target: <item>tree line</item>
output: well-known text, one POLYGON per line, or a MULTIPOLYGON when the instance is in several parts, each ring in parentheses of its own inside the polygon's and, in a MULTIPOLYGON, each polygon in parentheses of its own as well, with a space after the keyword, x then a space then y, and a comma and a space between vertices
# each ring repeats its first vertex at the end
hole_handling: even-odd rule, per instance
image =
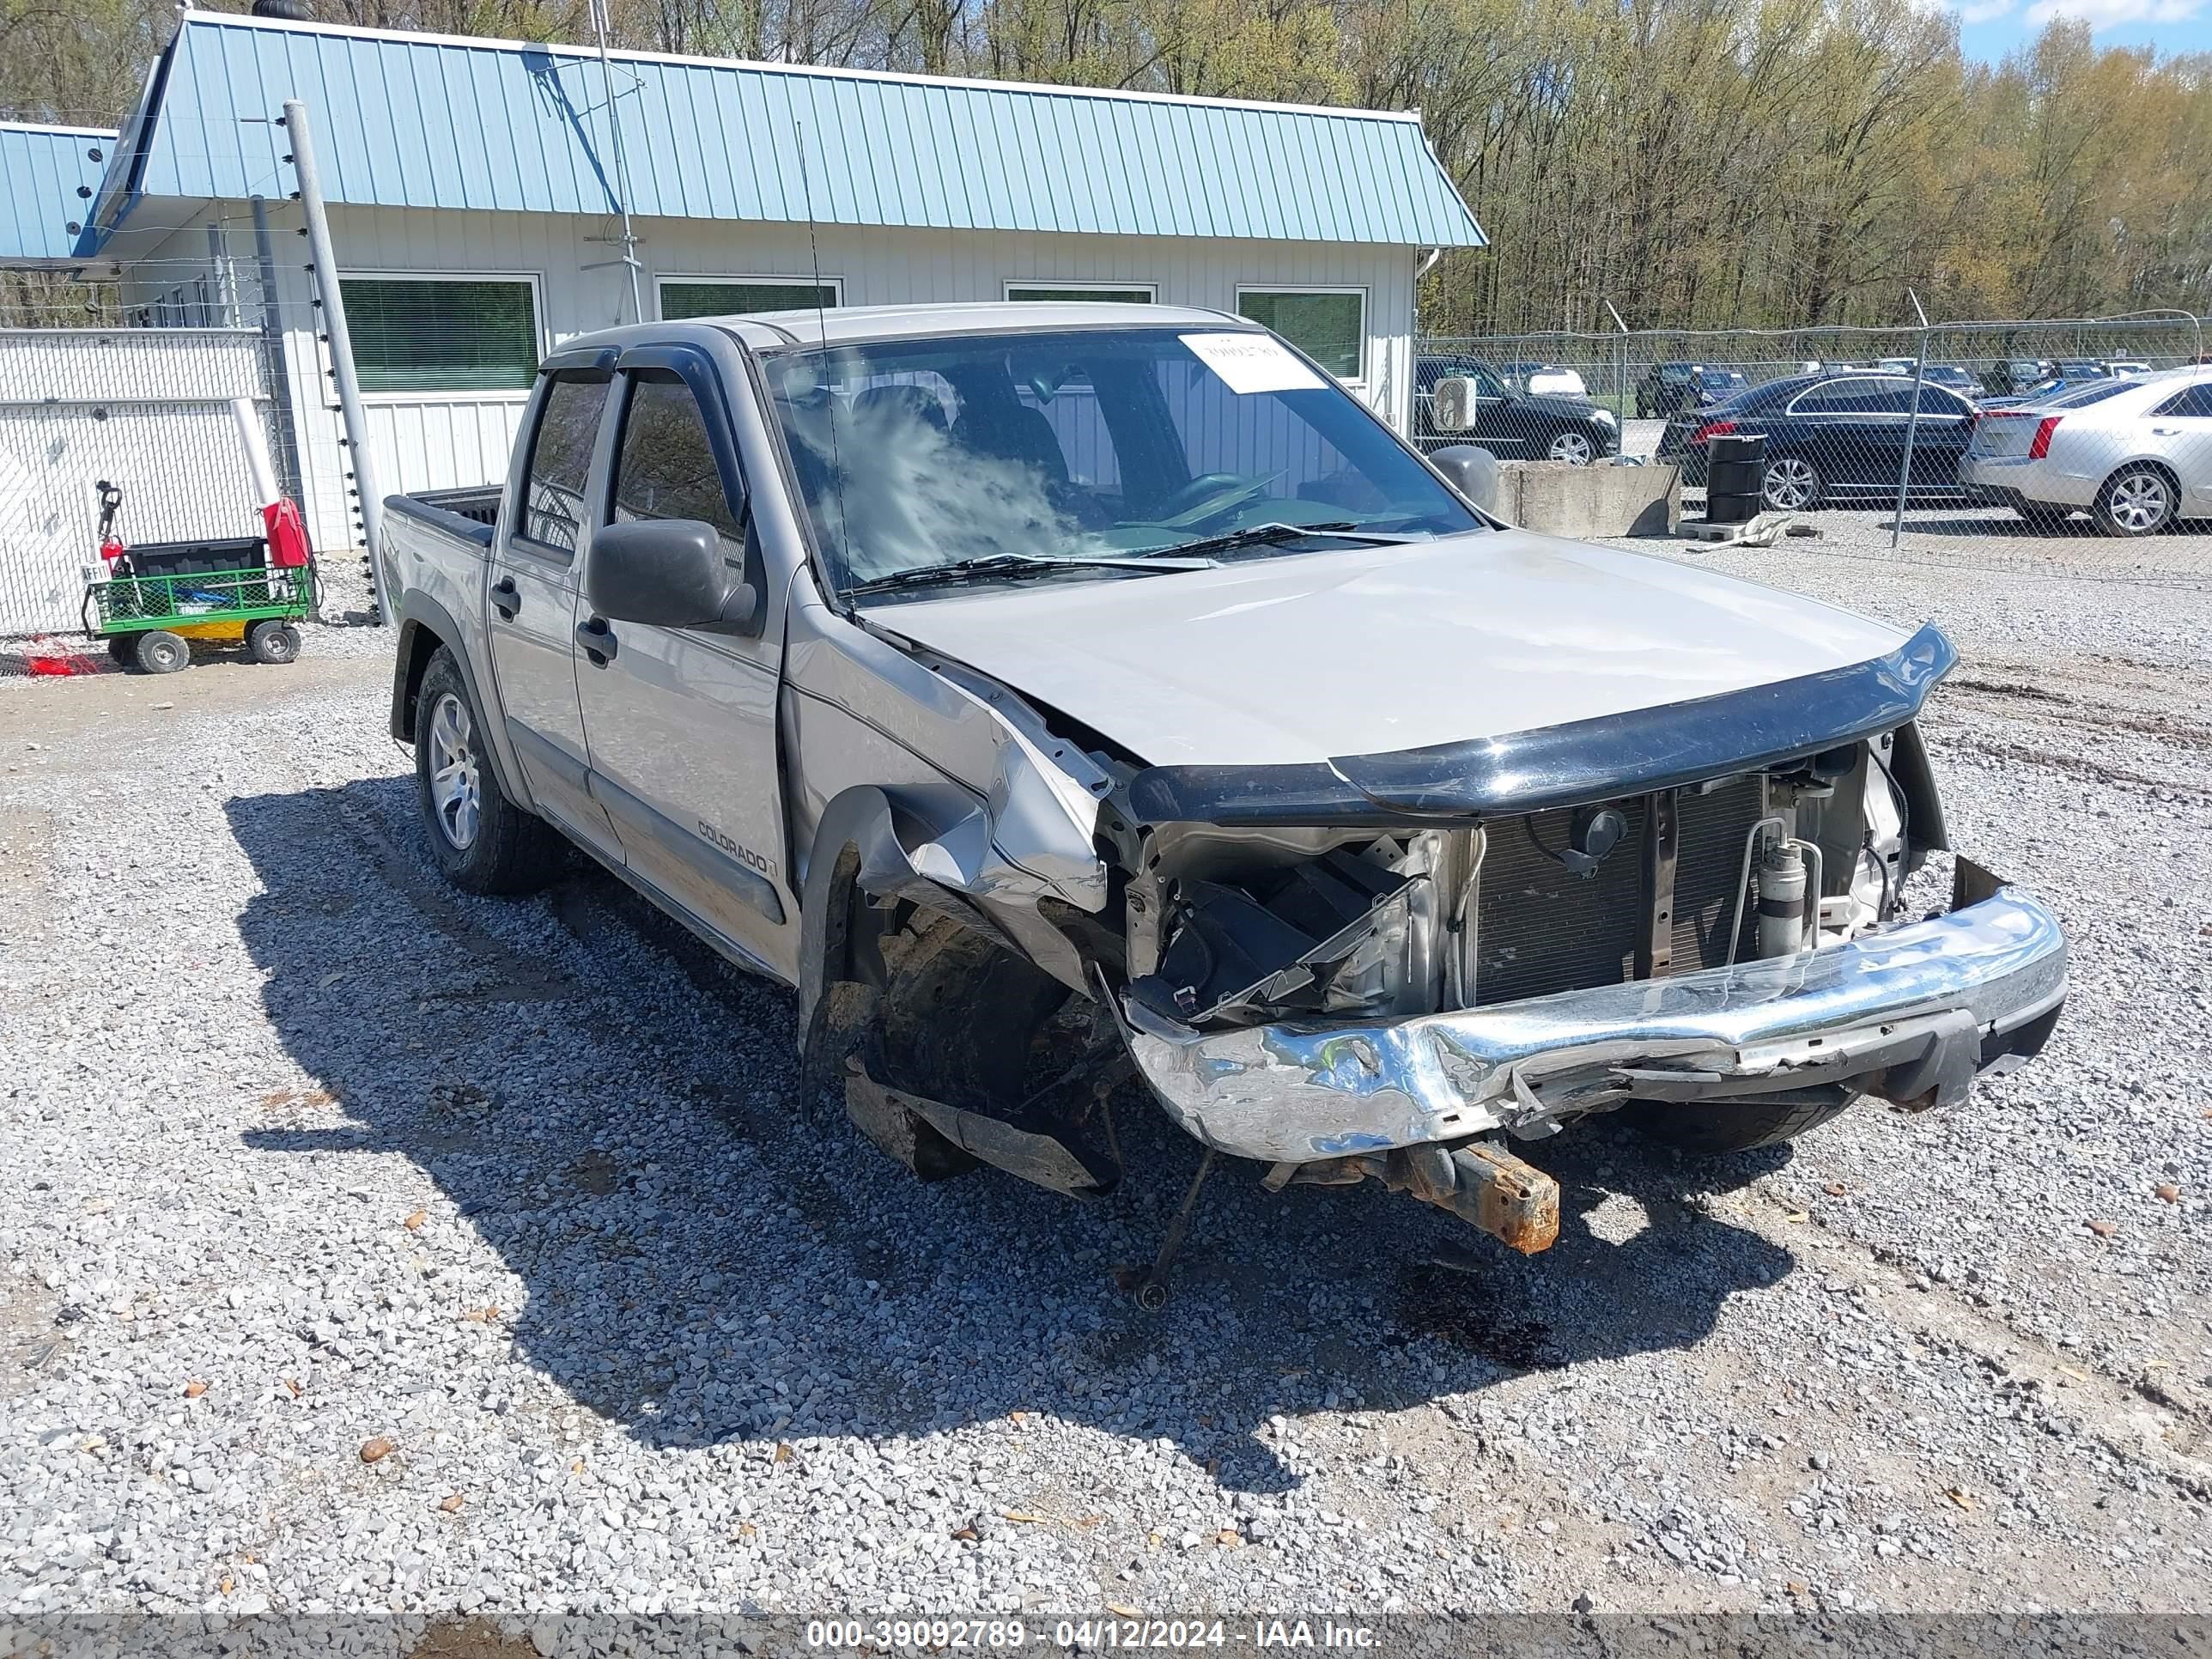
MULTIPOLYGON (((1964 57, 1952 16, 1918 0, 607 0, 614 43, 640 49, 1194 94, 1421 110, 1429 138, 1493 243, 1440 261, 1423 284, 1423 325, 1437 331, 1603 331, 1608 300, 1632 325, 1680 328, 1895 323, 1909 319, 1908 288, 1938 317, 2103 316, 2158 307, 2212 310, 2212 57, 2095 46, 2086 27, 2061 20, 1995 65, 1964 57)), ((168 0, 0 0, 0 118, 116 123, 131 106, 175 16, 168 0)), ((321 21, 573 42, 592 39, 587 0, 295 0, 321 21)))

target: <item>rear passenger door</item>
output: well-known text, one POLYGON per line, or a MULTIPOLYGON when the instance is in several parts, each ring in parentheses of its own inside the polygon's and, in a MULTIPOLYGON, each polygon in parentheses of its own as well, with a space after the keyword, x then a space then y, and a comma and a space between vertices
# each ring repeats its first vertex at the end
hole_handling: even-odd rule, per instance
POLYGON ((611 442, 605 515, 611 523, 651 518, 702 520, 718 531, 732 559, 743 558, 762 601, 748 633, 668 629, 603 616, 586 596, 578 610, 579 684, 593 793, 612 820, 630 869, 741 952, 772 967, 787 958, 781 937, 798 910, 788 882, 775 726, 785 596, 766 584, 724 388, 704 354, 679 346, 626 353, 616 383, 617 421, 611 442))
POLYGON ((2185 387, 2156 406, 2148 419, 2148 452, 2166 459, 2178 476, 2182 489, 2181 515, 2185 518, 2212 518, 2212 381, 2185 387))
POLYGON ((587 790, 585 738, 577 687, 574 631, 579 556, 588 543, 588 483, 608 405, 612 375, 605 367, 559 367, 556 358, 542 378, 508 489, 514 510, 503 514, 489 569, 485 614, 498 701, 530 793, 539 811, 609 856, 619 857, 611 824, 587 790))

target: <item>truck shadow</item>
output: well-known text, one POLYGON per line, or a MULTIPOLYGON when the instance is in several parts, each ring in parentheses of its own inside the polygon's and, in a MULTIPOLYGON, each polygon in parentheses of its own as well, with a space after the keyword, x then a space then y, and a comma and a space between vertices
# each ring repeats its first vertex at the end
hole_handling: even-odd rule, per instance
POLYGON ((1231 1488, 1267 1492, 1297 1484, 1270 1422, 1339 1406, 1389 1409, 1480 1391, 1532 1370, 1692 1346, 1711 1331, 1731 1296, 1778 1282, 1792 1257, 1754 1232, 1692 1211, 1696 1194, 1776 1168, 1786 1152, 1694 1168, 1606 1128, 1524 1149, 1560 1176, 1567 1200, 1562 1240, 1547 1255, 1522 1260, 1439 1213, 1376 1188, 1264 1194, 1234 1165, 1212 1177, 1164 1313, 1142 1314, 1112 1288, 1113 1268, 1148 1260, 1196 1164, 1196 1150, 1132 1090, 1115 1107, 1133 1176, 1111 1199, 1083 1206, 990 1171, 923 1187, 872 1150, 833 1107, 794 1113, 790 994, 739 974, 583 860, 545 896, 520 902, 473 901, 443 886, 417 837, 411 778, 387 777, 231 801, 230 825, 262 882, 239 922, 280 1039, 328 1098, 276 1103, 250 1146, 300 1158, 299 1180, 339 1183, 348 1160, 396 1152, 418 1164, 453 1206, 416 1220, 412 1239, 433 1318, 475 1318, 505 1328, 514 1352, 574 1403, 653 1447, 749 1442, 765 1454, 811 1435, 920 1436, 1021 1411, 1115 1436, 1168 1437, 1231 1488))

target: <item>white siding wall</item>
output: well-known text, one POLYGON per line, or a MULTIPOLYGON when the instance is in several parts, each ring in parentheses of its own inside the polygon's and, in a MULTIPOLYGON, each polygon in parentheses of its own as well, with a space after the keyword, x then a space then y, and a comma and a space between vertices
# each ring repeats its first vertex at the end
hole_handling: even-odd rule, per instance
MULTIPOLYGON (((1155 285, 1160 301, 1236 311, 1238 286, 1357 286, 1367 289, 1367 357, 1358 393, 1402 431, 1411 419, 1415 249, 1360 245, 901 230, 824 226, 817 233, 821 275, 840 281, 846 305, 1001 300, 1006 283, 1119 283, 1155 285)), ((631 319, 627 274, 614 263, 617 222, 571 216, 339 207, 332 210, 333 234, 344 272, 527 275, 538 283, 542 345, 631 319)), ((380 488, 386 492, 478 483, 502 478, 525 393, 367 394, 380 488)), ((343 492, 334 390, 324 374, 289 204, 276 204, 279 288, 287 322, 288 358, 312 530, 319 548, 343 547, 354 540, 343 492)), ((806 227, 649 218, 637 222, 647 316, 654 315, 656 278, 750 275, 805 280, 811 268, 806 227)), ((235 253, 251 258, 249 230, 233 239, 235 253)))

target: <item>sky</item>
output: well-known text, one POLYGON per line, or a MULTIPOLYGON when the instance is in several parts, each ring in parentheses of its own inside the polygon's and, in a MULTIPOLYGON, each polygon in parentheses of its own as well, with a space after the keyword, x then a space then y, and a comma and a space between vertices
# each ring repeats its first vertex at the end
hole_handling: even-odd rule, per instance
POLYGON ((1944 0, 1960 19, 1962 47, 1971 56, 1995 61, 2027 40, 2054 16, 2068 16, 2090 23, 2098 46, 2155 46, 2164 52, 2212 51, 2212 0, 1944 0))

